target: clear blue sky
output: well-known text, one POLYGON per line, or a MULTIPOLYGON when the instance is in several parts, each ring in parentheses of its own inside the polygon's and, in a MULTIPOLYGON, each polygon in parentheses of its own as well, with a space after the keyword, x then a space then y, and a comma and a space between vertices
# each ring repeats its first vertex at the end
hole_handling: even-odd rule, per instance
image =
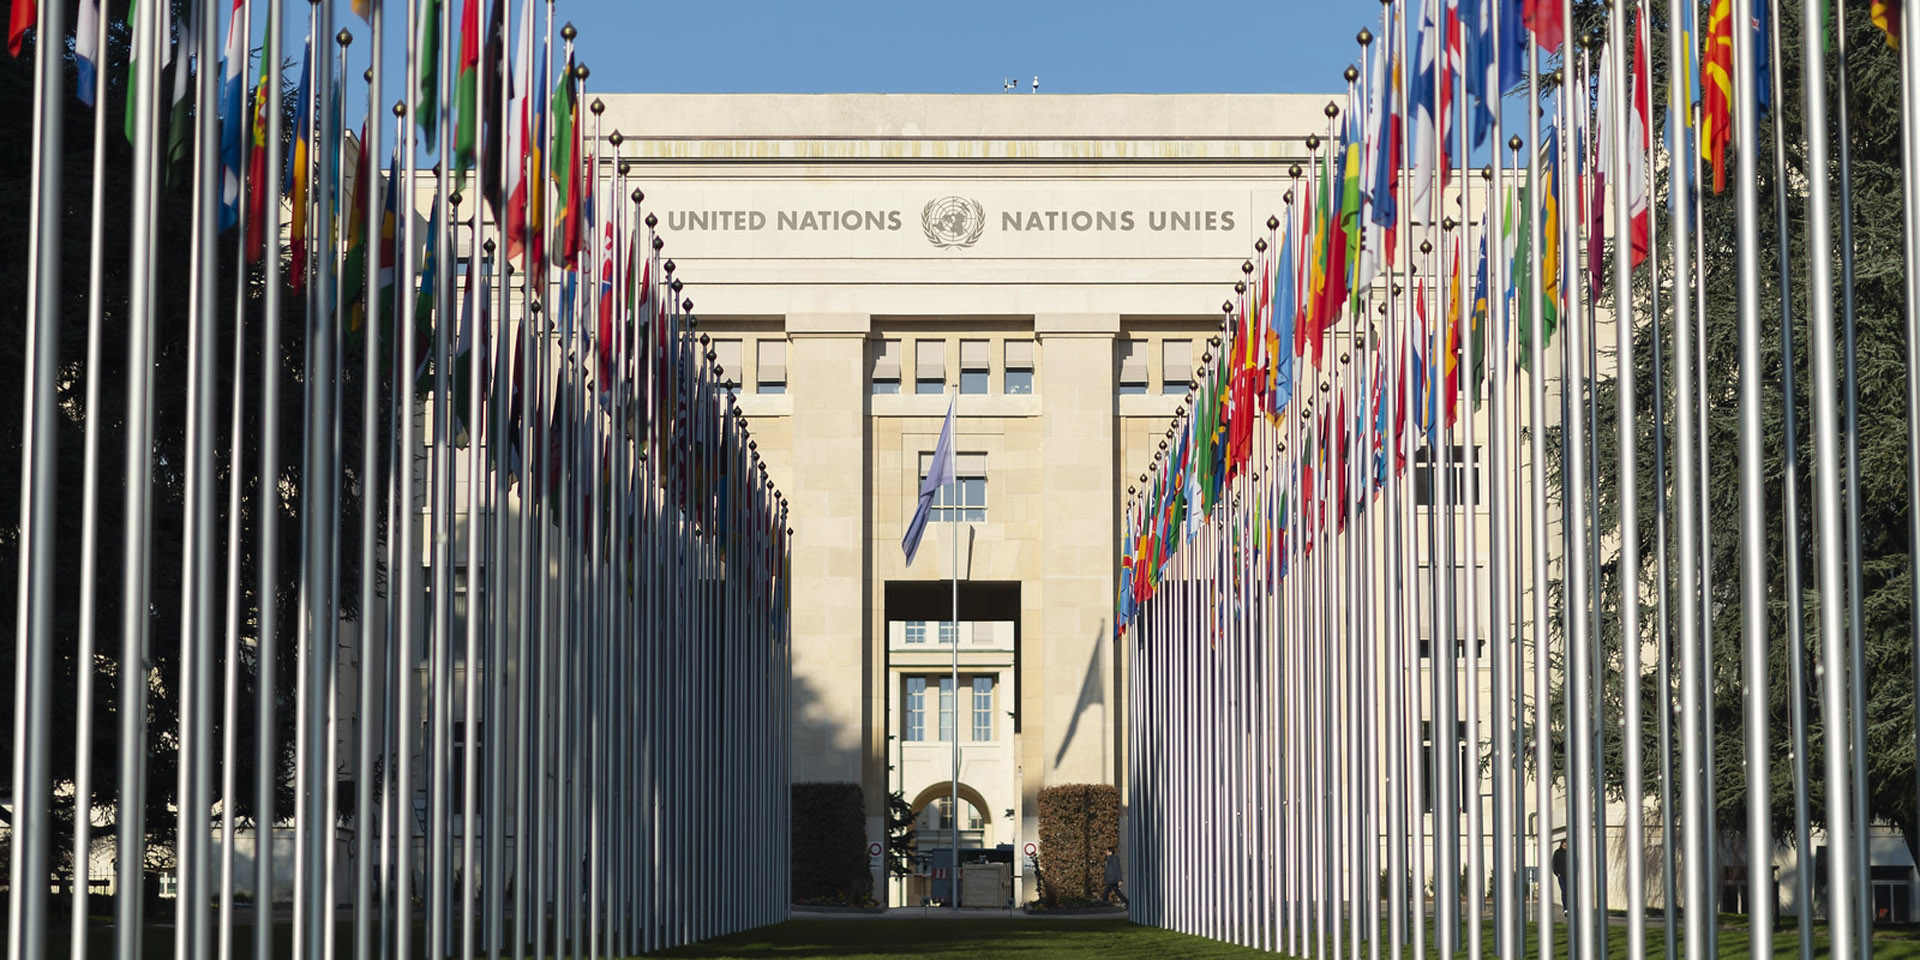
MULTIPOLYGON (((1359 55, 1354 36, 1363 24, 1378 29, 1381 6, 1376 0, 1159 0, 831 0, 815 3, 762 0, 555 0, 555 24, 572 21, 580 31, 579 57, 593 69, 589 89, 607 92, 796 92, 1000 93, 1003 79, 1018 78, 1023 95, 1038 74, 1041 93, 1328 92, 1345 89, 1340 72, 1359 55)), ((388 46, 389 84, 399 79, 399 42, 388 46)), ((340 25, 362 35, 366 26, 342 7, 340 25)), ((364 66, 365 46, 356 43, 354 72, 364 66)))

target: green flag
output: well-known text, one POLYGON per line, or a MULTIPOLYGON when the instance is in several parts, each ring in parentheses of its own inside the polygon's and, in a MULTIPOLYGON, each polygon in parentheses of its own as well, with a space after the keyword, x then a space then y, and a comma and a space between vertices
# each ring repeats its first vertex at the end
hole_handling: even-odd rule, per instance
POLYGON ((420 126, 423 148, 430 152, 437 149, 438 116, 440 107, 438 100, 438 86, 440 49, 440 27, 442 0, 424 0, 420 7, 421 17, 418 32, 420 46, 418 51, 419 99, 415 107, 415 121, 420 126))

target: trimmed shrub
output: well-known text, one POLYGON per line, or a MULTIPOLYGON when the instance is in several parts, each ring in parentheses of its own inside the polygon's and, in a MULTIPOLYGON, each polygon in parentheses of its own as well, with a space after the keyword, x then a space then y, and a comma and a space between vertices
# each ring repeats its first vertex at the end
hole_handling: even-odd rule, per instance
POLYGON ((1104 888, 1104 857, 1107 846, 1118 847, 1119 794, 1116 786, 1105 784, 1068 784, 1044 788, 1037 797, 1043 898, 1051 904, 1060 900, 1094 900, 1104 888))
POLYGON ((868 864, 863 790, 860 784, 846 782, 795 783, 791 787, 792 899, 801 903, 868 904, 872 893, 872 879, 868 864))

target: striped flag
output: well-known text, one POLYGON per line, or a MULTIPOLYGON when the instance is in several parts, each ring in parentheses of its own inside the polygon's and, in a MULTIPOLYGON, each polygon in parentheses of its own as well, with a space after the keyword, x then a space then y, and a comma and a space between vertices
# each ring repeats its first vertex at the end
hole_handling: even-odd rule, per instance
MULTIPOLYGON (((99 0, 81 0, 77 13, 74 46, 77 78, 76 93, 79 100, 91 108, 96 105, 99 52, 98 48, 99 0)), ((25 2, 16 2, 16 8, 33 4, 25 2)), ((10 47, 17 57, 18 50, 10 47)))
POLYGON ((242 134, 244 118, 246 113, 243 78, 249 57, 245 32, 247 0, 234 0, 225 51, 221 91, 221 145, 222 187, 219 228, 222 232, 237 225, 239 217, 245 144, 242 134))

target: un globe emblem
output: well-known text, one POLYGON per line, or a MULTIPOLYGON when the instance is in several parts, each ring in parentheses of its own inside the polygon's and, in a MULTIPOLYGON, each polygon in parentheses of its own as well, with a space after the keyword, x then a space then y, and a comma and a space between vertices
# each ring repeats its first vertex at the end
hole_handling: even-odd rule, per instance
POLYGON ((947 196, 928 201, 922 212, 923 232, 931 244, 942 249, 956 249, 969 247, 976 243, 982 234, 985 222, 984 208, 978 201, 958 196, 947 196))

